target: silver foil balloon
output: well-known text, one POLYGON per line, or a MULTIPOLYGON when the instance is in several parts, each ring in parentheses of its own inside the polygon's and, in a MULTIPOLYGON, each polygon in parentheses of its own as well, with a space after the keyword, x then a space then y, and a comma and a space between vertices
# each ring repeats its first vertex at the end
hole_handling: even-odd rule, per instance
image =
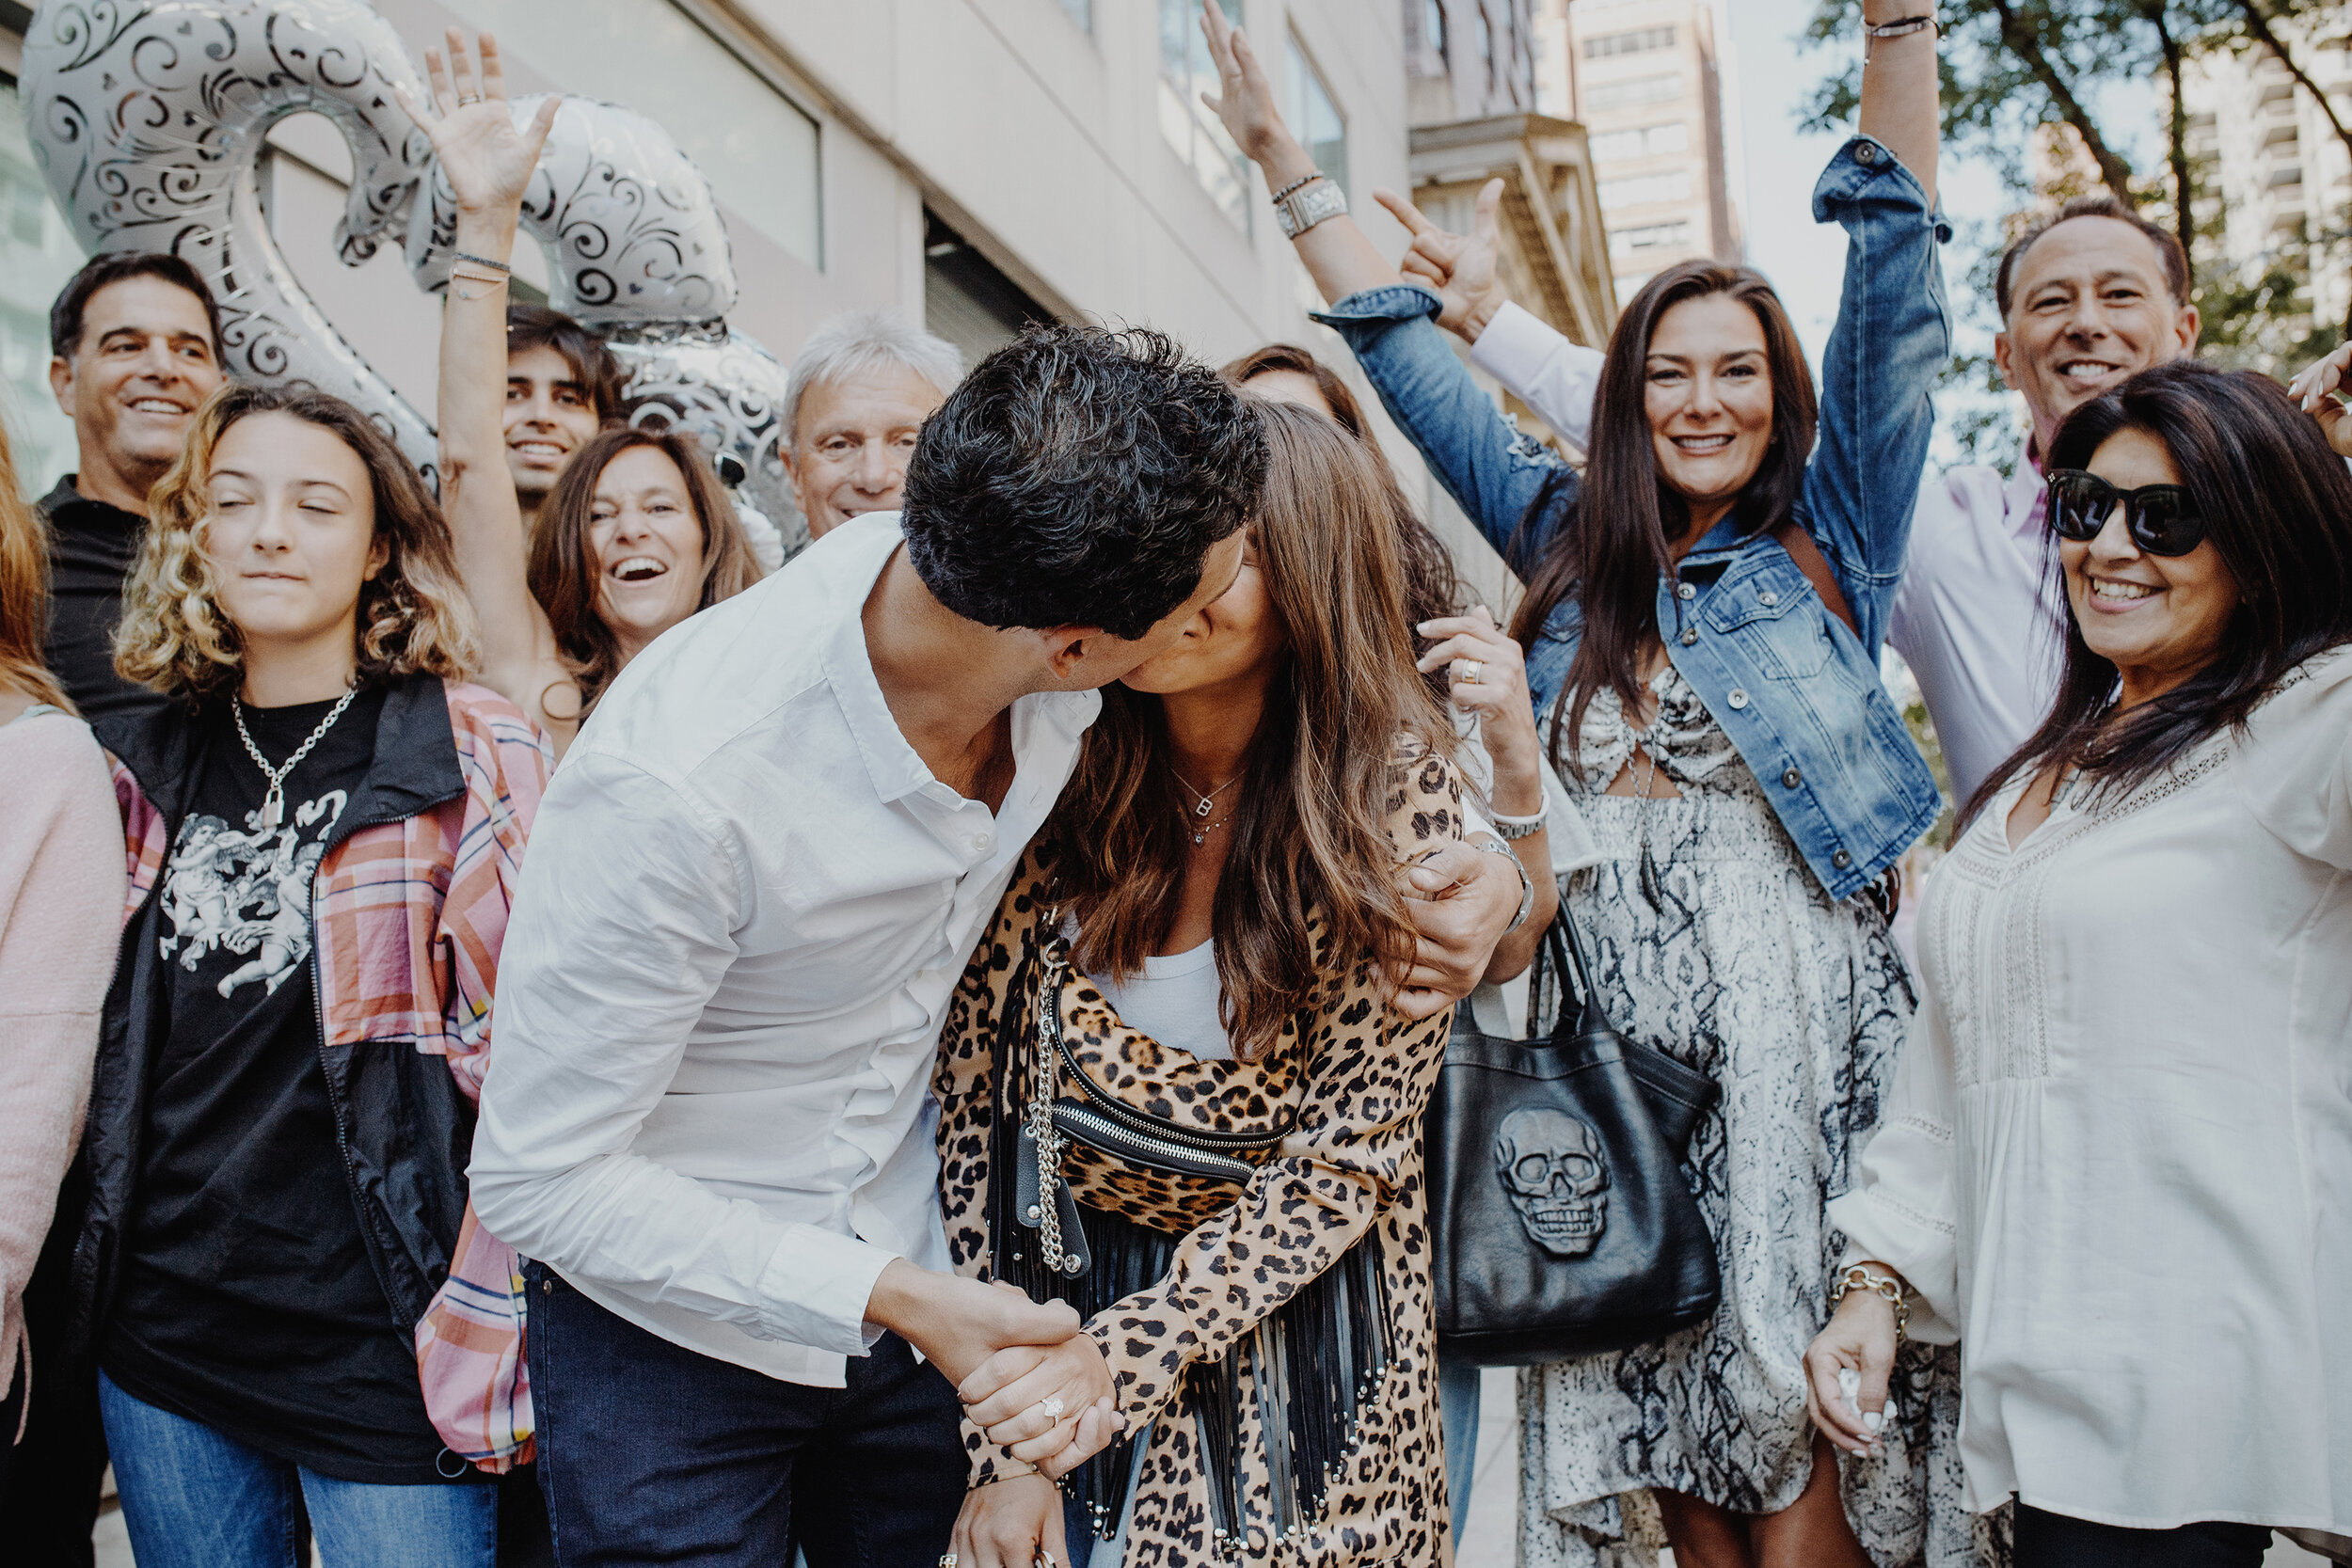
MULTIPOLYGON (((695 433, 735 499, 756 552, 771 569, 787 555, 786 527, 792 550, 807 543, 778 448, 787 373, 780 360, 723 320, 739 297, 726 230, 707 182, 660 125, 625 106, 565 96, 521 207, 521 226, 550 257, 550 304, 603 335, 629 375, 634 424, 675 425, 695 433)), ((405 254, 412 272, 429 288, 446 287, 456 219, 453 195, 437 173, 410 225, 405 254)), ((527 124, 542 98, 516 99, 510 107, 517 124, 527 124)))
POLYGON ((181 255, 206 279, 221 308, 226 367, 242 380, 314 385, 367 410, 429 476, 437 465, 433 430, 332 326, 301 288, 271 234, 262 206, 256 169, 269 126, 288 115, 315 110, 336 123, 352 148, 355 177, 336 244, 347 264, 363 262, 404 219, 430 157, 430 144, 390 96, 395 84, 420 93, 423 85, 391 25, 359 0, 163 0, 143 4, 46 2, 27 30, 20 86, 33 153, 81 243, 91 251, 160 250, 181 255))
MULTIPOLYGON (((430 476, 437 459, 432 429, 326 321, 287 265, 262 214, 256 168, 270 125, 306 110, 326 115, 351 143, 355 178, 336 247, 347 265, 365 261, 389 233, 403 236, 405 261, 421 288, 446 288, 456 213, 424 135, 391 96, 396 86, 421 99, 422 79, 389 24, 361 0, 45 0, 27 32, 21 90, 32 146, 60 206, 90 250, 170 250, 194 263, 221 302, 228 369, 242 380, 315 385, 362 406, 430 476)), ((725 228, 705 180, 660 125, 624 106, 564 97, 524 205, 523 227, 549 253, 552 304, 605 335, 627 370, 638 424, 674 423, 696 434, 733 492, 758 555, 771 567, 805 539, 778 452, 786 369, 763 348, 724 323, 739 295, 725 228)), ((538 105, 532 97, 513 105, 519 120, 538 105)))

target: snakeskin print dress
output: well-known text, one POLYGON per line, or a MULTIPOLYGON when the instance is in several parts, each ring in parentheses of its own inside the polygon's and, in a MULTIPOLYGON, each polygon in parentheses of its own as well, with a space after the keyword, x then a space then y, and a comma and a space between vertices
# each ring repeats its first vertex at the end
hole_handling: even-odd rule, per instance
MULTIPOLYGON (((1663 1542, 1647 1489, 1671 1488, 1747 1514, 1782 1511, 1804 1490, 1812 1460, 1801 1357, 1828 1314, 1827 1286, 1843 1246, 1824 1210, 1848 1185, 1851 1161, 1875 1129, 1915 1003, 1908 974, 1879 913, 1864 897, 1831 903, 1773 814, 1755 777, 1692 689, 1670 665, 1652 682, 1659 714, 1637 735, 1613 692, 1595 697, 1583 724, 1584 777, 1562 770, 1607 859, 1568 884, 1565 902, 1586 934, 1603 1000, 1620 1030, 1711 1075, 1724 1093, 1695 1132, 1687 1169, 1718 1247, 1724 1300, 1708 1323, 1632 1350, 1534 1369, 1522 1374, 1521 1561, 1533 1568, 1648 1568, 1663 1542), (1680 798, 1642 800, 1602 793, 1639 743, 1680 798)), ((1960 1504, 1957 1353, 1906 1344, 1895 1370, 1896 1417, 1882 1459, 1846 1461, 1843 1485, 1850 1520, 1875 1563, 1956 1568, 1974 1560, 1971 1521, 1960 1504)))

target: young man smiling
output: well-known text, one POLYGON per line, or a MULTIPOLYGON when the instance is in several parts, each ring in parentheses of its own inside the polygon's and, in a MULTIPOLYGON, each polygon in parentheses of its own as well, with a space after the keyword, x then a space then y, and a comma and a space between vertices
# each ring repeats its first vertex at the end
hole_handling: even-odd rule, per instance
POLYGON ((124 580, 135 562, 146 522, 149 491, 180 454, 198 406, 222 384, 217 308, 201 277, 181 258, 158 253, 113 253, 93 258, 70 280, 52 307, 50 385, 59 406, 74 422, 79 467, 40 503, 51 530, 52 620, 46 650, 49 665, 85 717, 158 708, 166 700, 116 675, 111 646, 124 580))

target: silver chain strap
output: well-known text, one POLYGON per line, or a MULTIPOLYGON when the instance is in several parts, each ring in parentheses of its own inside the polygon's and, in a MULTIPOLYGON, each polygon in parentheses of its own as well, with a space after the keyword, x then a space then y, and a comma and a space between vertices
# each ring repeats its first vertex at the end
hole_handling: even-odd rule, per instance
POLYGON ((358 687, 351 687, 304 742, 282 766, 273 768, 251 737, 246 723, 242 698, 234 699, 232 711, 238 735, 247 753, 265 777, 268 785, 260 813, 260 831, 270 832, 279 827, 283 810, 283 783, 340 719, 358 694, 358 687))
POLYGON ((1054 1122, 1052 1113, 1057 1096, 1058 1043, 1058 1009, 1064 963, 1057 945, 1047 945, 1038 1002, 1041 1010, 1037 1042, 1038 1057, 1028 1118, 1038 1166, 1040 1255, 1047 1271, 1068 1274, 1074 1259, 1068 1259, 1063 1248, 1059 1206, 1060 1163, 1067 1143, 1054 1122))

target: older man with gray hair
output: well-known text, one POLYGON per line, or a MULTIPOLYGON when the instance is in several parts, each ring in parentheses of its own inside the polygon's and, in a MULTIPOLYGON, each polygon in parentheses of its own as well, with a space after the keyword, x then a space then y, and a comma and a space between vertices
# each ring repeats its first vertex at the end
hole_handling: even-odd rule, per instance
POLYGON ((807 340, 790 371, 783 453, 813 540, 860 514, 900 510, 904 477, 919 428, 962 377, 962 357, 956 346, 911 323, 894 309, 867 309, 842 312, 827 320, 807 340))

